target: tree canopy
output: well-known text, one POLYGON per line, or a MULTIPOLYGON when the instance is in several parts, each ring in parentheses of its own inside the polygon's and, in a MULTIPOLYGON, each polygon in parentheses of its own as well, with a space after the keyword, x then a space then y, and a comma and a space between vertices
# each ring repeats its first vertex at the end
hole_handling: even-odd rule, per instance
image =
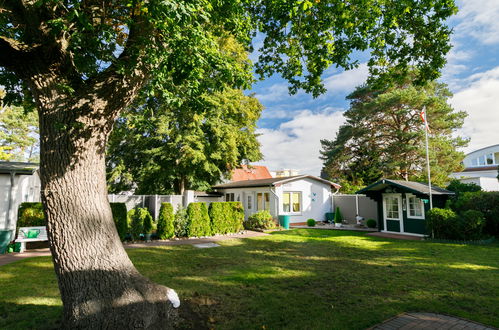
POLYGON ((245 162, 261 160, 260 146, 255 130, 262 107, 256 98, 246 95, 240 90, 229 89, 222 92, 203 95, 203 107, 196 109, 181 107, 165 108, 164 104, 157 104, 158 108, 142 107, 129 112, 118 120, 111 136, 107 155, 108 183, 111 192, 133 191, 137 194, 161 194, 182 193, 184 188, 198 190, 208 189, 224 177, 229 177, 231 170, 245 162))
POLYGON ((0 160, 13 161, 37 161, 38 157, 38 119, 35 113, 31 112, 26 112, 22 107, 16 106, 2 106, 2 100, 5 94, 0 88, 0 160))
POLYGON ((346 98, 350 100, 350 108, 345 112, 346 122, 340 129, 335 140, 322 140, 321 158, 324 162, 323 175, 344 184, 344 189, 353 191, 362 186, 370 184, 383 177, 397 179, 422 181, 427 179, 425 151, 425 130, 420 114, 425 109, 430 128, 429 143, 432 182, 441 186, 447 182, 450 173, 461 169, 461 164, 464 154, 456 149, 466 146, 468 141, 456 135, 456 130, 462 127, 466 112, 456 111, 446 102, 451 94, 445 85, 434 81, 418 86, 413 83, 414 76, 411 72, 402 80, 394 84, 388 84, 382 88, 368 84, 359 87, 346 98))

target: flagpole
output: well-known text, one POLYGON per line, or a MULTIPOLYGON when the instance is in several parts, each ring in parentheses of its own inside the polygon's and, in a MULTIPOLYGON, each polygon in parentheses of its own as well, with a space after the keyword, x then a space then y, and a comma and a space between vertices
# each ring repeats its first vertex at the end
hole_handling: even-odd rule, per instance
POLYGON ((428 132, 429 125, 428 124, 427 118, 426 107, 423 108, 424 118, 425 131, 426 151, 427 172, 428 177, 429 197, 430 205, 430 209, 434 208, 433 207, 432 196, 431 173, 430 166, 429 153, 428 132))

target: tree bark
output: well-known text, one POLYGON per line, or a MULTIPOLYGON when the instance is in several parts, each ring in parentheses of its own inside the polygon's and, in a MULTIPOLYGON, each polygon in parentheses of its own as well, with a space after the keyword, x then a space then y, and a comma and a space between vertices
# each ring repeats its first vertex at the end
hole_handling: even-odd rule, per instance
POLYGON ((111 130, 114 116, 100 116, 101 108, 96 98, 82 107, 81 101, 74 107, 62 97, 44 97, 48 103, 39 102, 41 147, 40 168, 42 191, 42 199, 48 223, 49 241, 63 305, 63 326, 68 329, 93 328, 127 329, 131 328, 150 329, 163 329, 173 327, 177 318, 178 297, 172 289, 153 283, 137 271, 125 251, 116 230, 108 200, 105 173, 105 149, 107 138, 111 130))

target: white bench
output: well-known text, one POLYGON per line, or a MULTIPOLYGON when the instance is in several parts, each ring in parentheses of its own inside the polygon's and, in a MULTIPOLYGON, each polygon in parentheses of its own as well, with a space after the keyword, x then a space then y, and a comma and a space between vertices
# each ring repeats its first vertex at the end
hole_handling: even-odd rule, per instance
POLYGON ((19 230, 17 239, 14 241, 21 243, 20 253, 24 253, 26 246, 26 242, 44 241, 48 241, 47 231, 45 226, 41 226, 37 227, 20 227, 19 230))

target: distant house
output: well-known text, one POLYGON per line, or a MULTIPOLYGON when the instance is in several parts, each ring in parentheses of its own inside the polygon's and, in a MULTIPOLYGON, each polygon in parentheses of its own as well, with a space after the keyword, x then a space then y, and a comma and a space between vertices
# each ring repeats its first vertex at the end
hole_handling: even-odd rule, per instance
POLYGON ((0 161, 0 230, 10 230, 15 229, 17 218, 17 211, 21 202, 31 202, 40 201, 40 179, 37 171, 38 165, 33 163, 17 162, 8 162, 0 161))
POLYGON ((241 168, 237 168, 233 170, 230 182, 251 180, 266 179, 272 178, 270 173, 266 166, 250 165, 251 166, 246 165, 242 165, 241 168))
POLYGON ((340 188, 340 186, 329 181, 310 175, 298 175, 300 176, 240 181, 226 183, 214 186, 213 189, 225 195, 225 201, 238 201, 242 202, 245 212, 245 218, 260 210, 268 210, 275 218, 279 215, 289 215, 291 224, 305 223, 309 217, 321 222, 325 217, 325 213, 331 212, 332 204, 332 193, 340 188))
MULTIPOLYGON (((383 232, 420 236, 427 234, 426 229, 426 215, 430 208, 429 197, 430 190, 426 183, 422 183, 409 181, 383 179, 357 192, 357 194, 364 194, 374 200, 378 203, 378 229, 383 232)), ((434 207, 443 208, 448 198, 455 193, 438 187, 432 187, 432 199, 434 207)))
POLYGON ((499 182, 497 178, 499 163, 499 144, 490 146, 468 153, 463 161, 465 168, 462 172, 453 172, 450 176, 464 183, 474 183, 480 186, 485 191, 499 191, 499 182))

